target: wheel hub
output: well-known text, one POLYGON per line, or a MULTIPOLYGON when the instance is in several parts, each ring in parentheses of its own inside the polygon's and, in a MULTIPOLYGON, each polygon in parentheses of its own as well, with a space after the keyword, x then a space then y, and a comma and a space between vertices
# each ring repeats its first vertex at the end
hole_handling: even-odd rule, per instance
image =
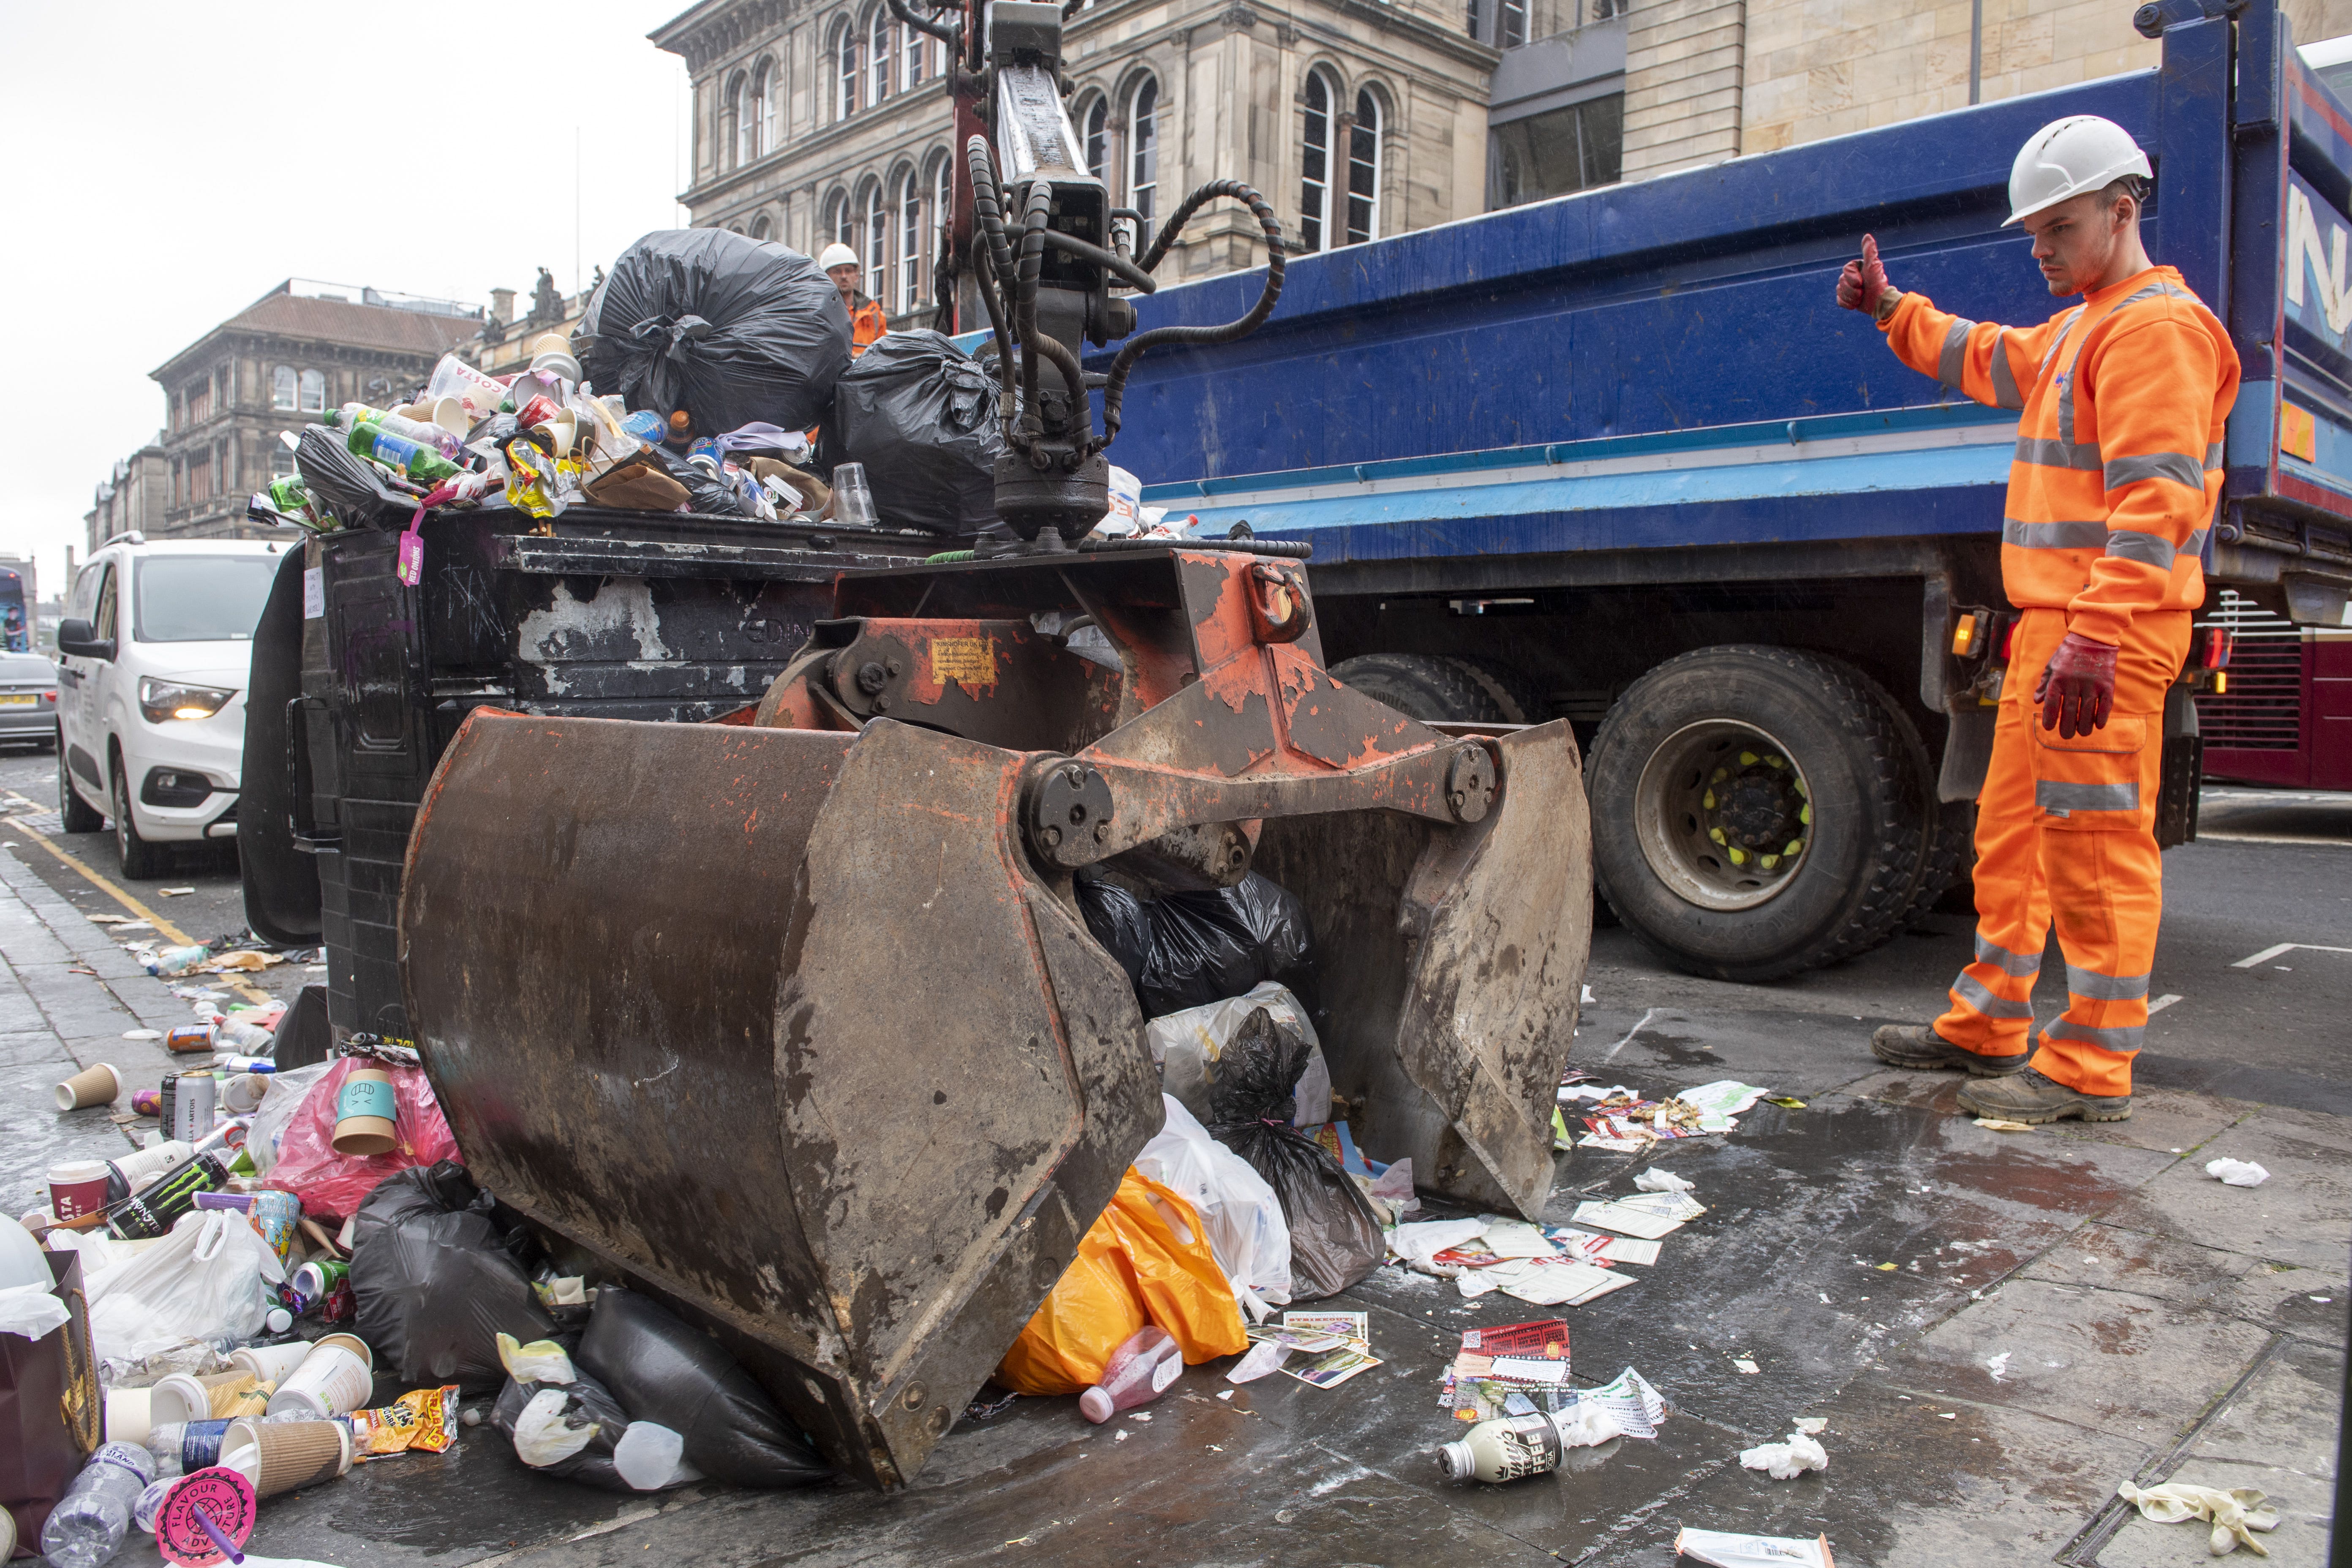
POLYGON ((1709 841, 1725 848, 1737 865, 1753 858, 1762 869, 1774 869, 1781 859, 1800 854, 1810 825, 1810 806, 1801 777, 1787 758, 1779 752, 1744 748, 1711 770, 1700 801, 1702 824, 1709 841))
POLYGON ((1749 725, 1727 719, 1691 724, 1663 741, 1644 768, 1637 791, 1635 822, 1643 853, 1662 882, 1685 901, 1703 908, 1733 910, 1756 907, 1778 896, 1791 881, 1812 836, 1812 798, 1801 769, 1777 739, 1749 725))

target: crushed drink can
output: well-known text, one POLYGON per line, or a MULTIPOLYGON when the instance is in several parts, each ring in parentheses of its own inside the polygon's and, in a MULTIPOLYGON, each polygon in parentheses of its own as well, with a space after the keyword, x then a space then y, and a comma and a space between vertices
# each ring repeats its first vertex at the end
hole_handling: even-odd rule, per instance
POLYGON ((289 1286, 297 1316, 316 1312, 327 1322, 340 1321, 355 1315, 355 1300, 349 1280, 349 1264, 343 1260, 329 1259, 309 1262, 298 1268, 289 1286))

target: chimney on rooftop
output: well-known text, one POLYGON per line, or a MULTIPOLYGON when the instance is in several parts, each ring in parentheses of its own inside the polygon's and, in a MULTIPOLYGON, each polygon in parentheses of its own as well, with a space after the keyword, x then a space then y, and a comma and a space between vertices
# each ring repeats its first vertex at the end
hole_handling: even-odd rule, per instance
POLYGON ((489 320, 501 324, 511 322, 513 319, 513 307, 517 291, 510 289, 494 289, 489 291, 491 302, 489 320))

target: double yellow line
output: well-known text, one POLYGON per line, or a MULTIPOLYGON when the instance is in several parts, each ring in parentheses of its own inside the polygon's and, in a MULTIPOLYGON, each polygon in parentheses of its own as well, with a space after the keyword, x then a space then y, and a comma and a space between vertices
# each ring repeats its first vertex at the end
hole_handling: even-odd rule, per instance
MULTIPOLYGON (((126 890, 51 841, 47 836, 20 818, 0 819, 0 826, 19 829, 43 848, 114 900, 135 917, 150 922, 163 938, 178 946, 198 945, 187 933, 126 890)), ((223 974, 205 977, 220 979, 247 1000, 263 1005, 277 999, 238 977, 223 974)), ((16 791, 5 791, 6 798, 38 811, 47 809, 16 791)))

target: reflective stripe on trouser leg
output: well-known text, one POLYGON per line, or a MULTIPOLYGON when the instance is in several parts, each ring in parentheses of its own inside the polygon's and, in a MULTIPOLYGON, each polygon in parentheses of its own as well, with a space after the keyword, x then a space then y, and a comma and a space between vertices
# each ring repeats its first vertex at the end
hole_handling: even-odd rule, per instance
POLYGON ((2045 1027, 2032 1066, 2051 1079, 2085 1094, 2116 1097, 2131 1093, 2131 1058, 2140 1047, 2147 1019, 2148 983, 2162 912, 2161 864, 2152 828, 2162 768, 2159 715, 2147 715, 2150 739, 2134 763, 2142 805, 2128 826, 2088 829, 2053 826, 2042 835, 2043 866, 2056 931, 2067 963, 2069 1003, 2063 1016, 2045 1027))
MULTIPOLYGON (((1979 799, 1974 879, 1978 914, 1975 956, 1951 986, 1951 1008, 1935 1021, 1935 1030, 1944 1040, 1982 1055, 2014 1056, 2031 1048, 2031 997, 2050 921, 2050 903, 2042 871, 2040 813, 2036 812, 2027 724, 2036 710, 2024 700, 2031 682, 2012 681, 1998 712, 1992 756, 1979 799)), ((2019 633, 2017 669, 2027 657, 2045 660, 2063 633, 2063 616, 2053 613, 2056 632, 2036 641, 2032 613, 2019 633)))

